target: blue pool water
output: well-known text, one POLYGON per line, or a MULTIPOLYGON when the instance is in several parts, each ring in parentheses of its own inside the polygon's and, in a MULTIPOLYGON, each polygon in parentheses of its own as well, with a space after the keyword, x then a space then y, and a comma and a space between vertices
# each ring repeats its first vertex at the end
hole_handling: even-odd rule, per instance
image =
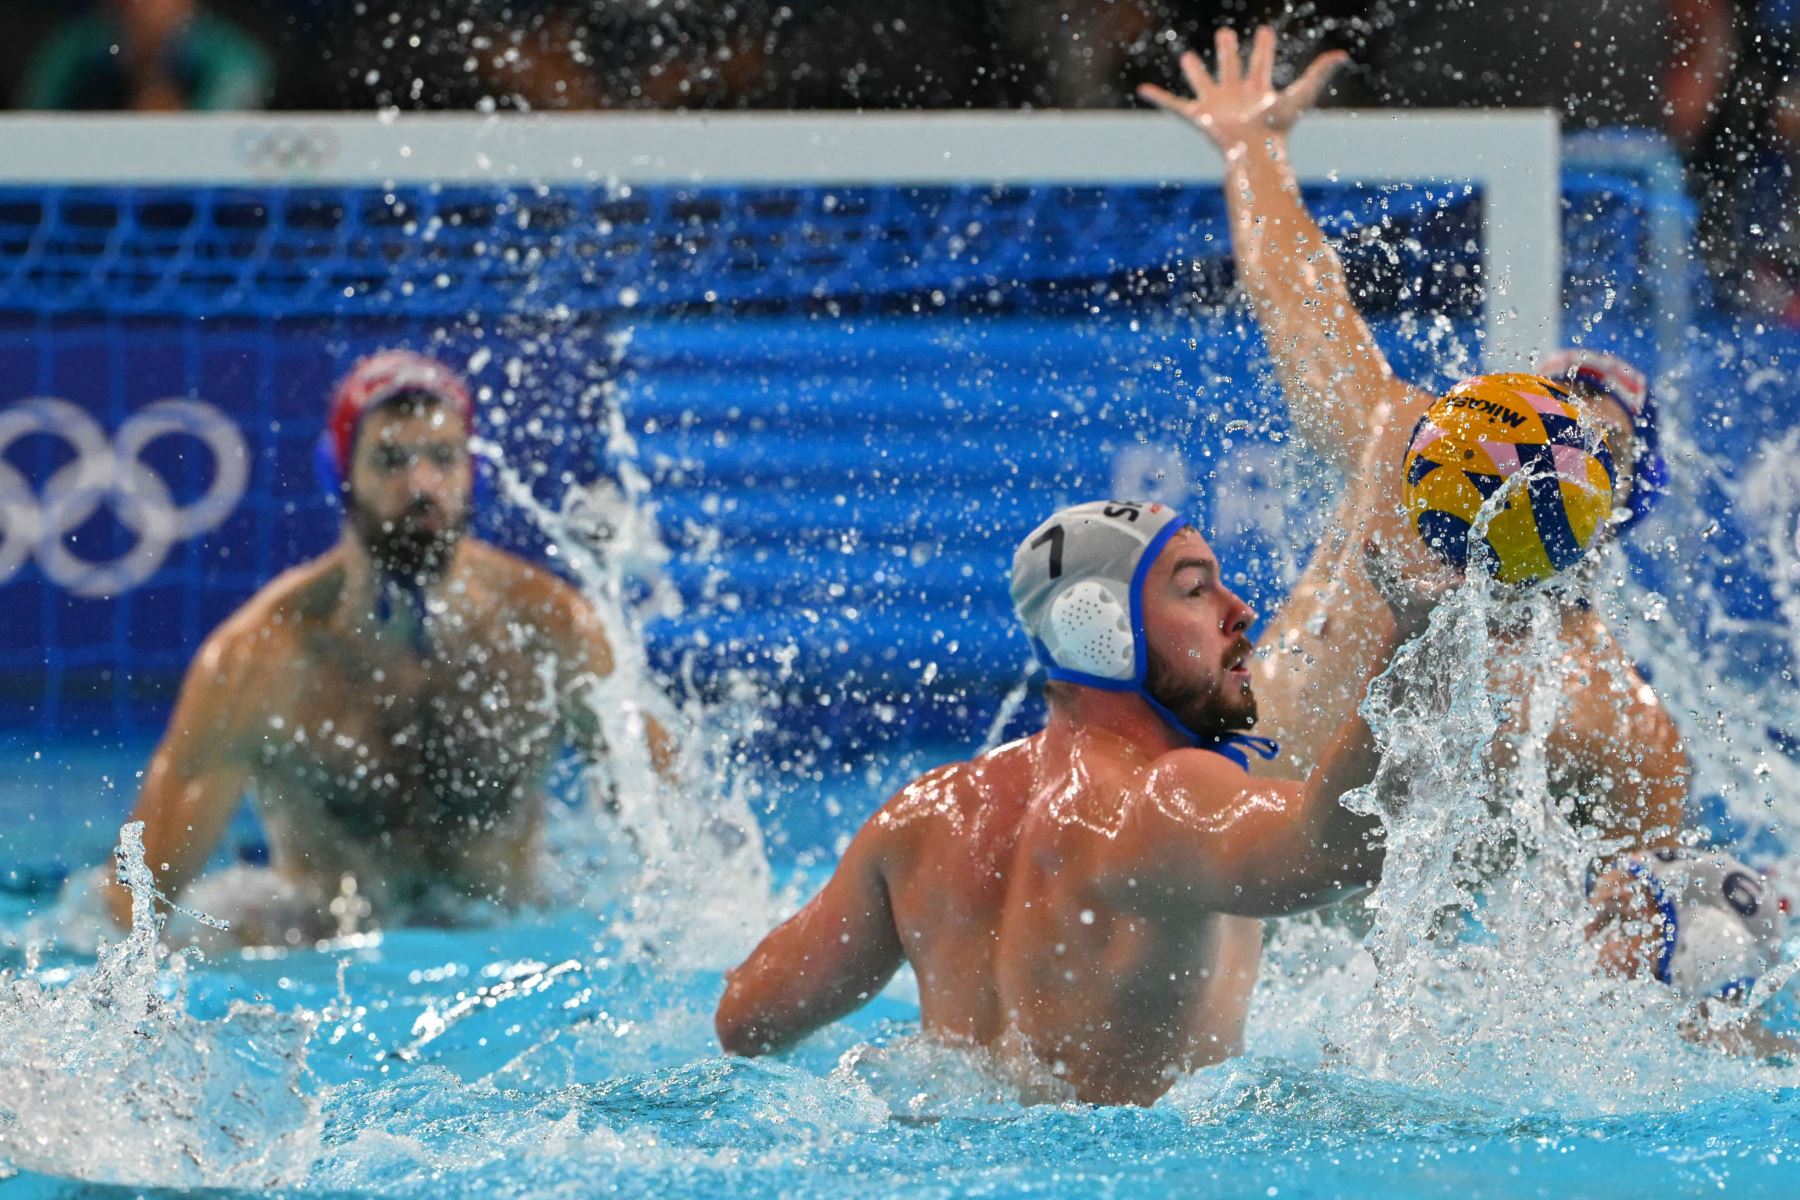
MULTIPOLYGON (((918 1040, 916 996, 905 976, 863 1011, 779 1060, 745 1061, 720 1055, 710 1025, 735 932, 696 961, 673 936, 575 906, 465 931, 394 930, 368 943, 177 962, 131 940, 92 957, 54 954, 28 967, 15 950, 0 1010, 0 1066, 11 1081, 0 1137, 16 1170, 7 1195, 93 1195, 78 1179, 320 1195, 932 1196, 1015 1195, 1370 1197, 1421 1195, 1492 1197, 1673 1195, 1793 1196, 1800 1171, 1800 1069, 1747 1064, 1683 1044, 1659 1045, 1610 1071, 1599 1029, 1576 1036, 1597 1058, 1571 1078, 1546 1057, 1493 1038, 1461 1059, 1462 1077, 1426 1083, 1391 1063, 1373 1069, 1331 1037, 1360 988, 1354 938, 1330 921, 1295 922, 1273 947, 1248 1056, 1195 1073, 1150 1110, 1054 1105, 1025 1108, 972 1058, 918 1040)), ((0 927, 25 930, 49 908, 45 899, 13 895, 0 904, 0 927)), ((819 877, 788 866, 777 891, 790 903, 819 877)))
MULTIPOLYGON (((909 1042, 917 1011, 908 999, 884 999, 781 1062, 724 1059, 711 1041, 710 1011, 721 985, 717 970, 667 971, 594 952, 592 920, 565 914, 474 933, 392 933, 379 948, 212 964, 188 974, 185 1012, 210 1032, 215 1071, 274 1094, 242 1119, 246 1146, 203 1129, 221 1110, 190 1121, 178 1109, 138 1115, 139 1144, 108 1147, 115 1160, 139 1157, 164 1184, 276 1187, 298 1194, 375 1191, 414 1194, 736 1196, 849 1195, 1383 1196, 1417 1194, 1491 1196, 1794 1195, 1800 1140, 1800 1094, 1791 1075, 1767 1091, 1726 1090, 1676 1112, 1566 1113, 1360 1076, 1356 1072, 1256 1055, 1200 1072, 1154 1109, 1018 1108, 956 1057, 909 1042), (228 1011, 241 1003, 319 1014, 294 1090, 305 1103, 277 1104, 285 1086, 249 1063, 274 1058, 279 1039, 229 1031, 228 1011), (404 1058, 392 1052, 417 1042, 419 1018, 512 980, 517 993, 474 1010, 404 1058), (205 1171, 186 1155, 182 1137, 210 1147, 205 1171), (541 979, 565 962, 579 963, 535 990, 516 981, 541 979), (876 1061, 845 1067, 854 1048, 874 1046, 876 1061), (281 1134, 296 1132, 295 1143, 260 1161, 281 1134)), ((7 1194, 72 1194, 75 1185, 28 1169, 7 1194)), ((92 1154, 81 1128, 68 1128, 69 1146, 45 1148, 71 1162, 92 1154)), ((160 1049, 145 1047, 145 1076, 160 1049)))

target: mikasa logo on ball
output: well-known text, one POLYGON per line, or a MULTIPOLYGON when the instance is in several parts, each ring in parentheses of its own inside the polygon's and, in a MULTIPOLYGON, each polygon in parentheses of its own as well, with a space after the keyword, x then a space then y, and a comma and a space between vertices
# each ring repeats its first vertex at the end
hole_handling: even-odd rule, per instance
POLYGON ((1480 412, 1493 417, 1516 429, 1522 427, 1526 422, 1526 416, 1512 408, 1480 397, 1456 397, 1443 401, 1443 408, 1448 409, 1467 409, 1480 412))

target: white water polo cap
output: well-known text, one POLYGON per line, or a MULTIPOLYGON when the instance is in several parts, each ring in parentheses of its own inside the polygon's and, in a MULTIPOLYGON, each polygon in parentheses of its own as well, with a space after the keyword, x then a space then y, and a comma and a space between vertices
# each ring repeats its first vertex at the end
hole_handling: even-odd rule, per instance
POLYGON ((1660 935, 1650 954, 1655 978, 1689 997, 1745 995, 1759 976, 1778 963, 1787 921, 1784 904, 1774 895, 1760 871, 1719 852, 1679 849, 1626 858, 1621 865, 1648 892, 1660 913, 1660 935))
POLYGON ((1279 751, 1276 742, 1240 732, 1209 736, 1198 733, 1149 692, 1142 596, 1150 567, 1168 542, 1191 523, 1165 504, 1135 501, 1095 501, 1061 509, 1030 532, 1014 552, 1011 573, 1011 598, 1038 659, 1051 679, 1112 691, 1136 693, 1175 730, 1199 747, 1219 754, 1247 770, 1250 753, 1269 760, 1279 751))
POLYGON ((1122 501, 1096 501, 1060 509, 1026 536, 1013 554, 1010 595, 1035 651, 1051 678, 1112 690, 1140 690, 1147 673, 1141 595, 1147 570, 1165 544, 1189 522, 1165 504, 1122 501))

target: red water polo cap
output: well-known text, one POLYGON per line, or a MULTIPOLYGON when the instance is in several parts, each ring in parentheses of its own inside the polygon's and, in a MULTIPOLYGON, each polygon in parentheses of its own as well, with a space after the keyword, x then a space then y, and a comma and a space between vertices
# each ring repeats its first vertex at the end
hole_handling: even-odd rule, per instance
POLYGON ((462 378, 442 362, 414 351, 397 349, 380 351, 359 359, 334 389, 328 411, 326 429, 339 474, 348 474, 350 454, 362 420, 373 410, 405 394, 426 393, 459 413, 473 431, 474 408, 470 391, 462 378))

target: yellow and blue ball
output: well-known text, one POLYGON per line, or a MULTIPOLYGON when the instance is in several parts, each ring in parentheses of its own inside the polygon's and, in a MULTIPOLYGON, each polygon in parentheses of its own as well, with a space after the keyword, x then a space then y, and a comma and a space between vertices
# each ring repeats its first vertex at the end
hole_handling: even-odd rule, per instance
POLYGON ((1612 458, 1594 425, 1583 425, 1578 404, 1565 388, 1533 374, 1493 374, 1464 380, 1433 404, 1416 427, 1404 461, 1403 506, 1422 538, 1458 569, 1466 569, 1471 559, 1486 560, 1498 580, 1515 584, 1542 581, 1580 561, 1599 536, 1613 510, 1615 473, 1612 458), (1505 488, 1506 496, 1485 527, 1486 556, 1471 554, 1471 535, 1485 502, 1505 488))

